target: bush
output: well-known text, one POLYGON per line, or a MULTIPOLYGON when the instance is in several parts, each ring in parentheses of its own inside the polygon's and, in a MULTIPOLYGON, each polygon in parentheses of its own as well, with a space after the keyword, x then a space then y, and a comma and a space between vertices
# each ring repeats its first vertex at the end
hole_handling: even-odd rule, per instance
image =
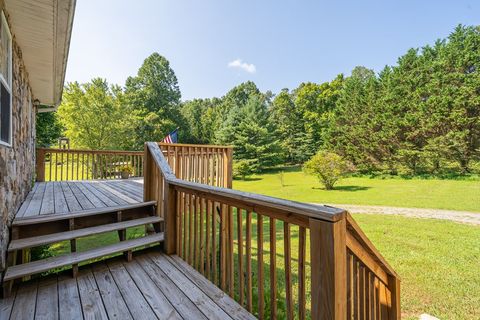
POLYGON ((118 168, 119 172, 125 172, 131 174, 133 174, 133 168, 129 165, 124 165, 118 168))
POLYGON ((343 159, 340 155, 330 152, 324 151, 320 151, 305 163, 303 168, 306 173, 317 176, 317 177, 327 190, 332 190, 335 184, 345 173, 349 172, 352 168, 351 164, 347 161, 343 159))
POLYGON ((249 160, 239 160, 234 162, 233 167, 233 176, 236 178, 240 177, 243 180, 245 180, 247 176, 252 174, 254 172, 254 168, 249 160))

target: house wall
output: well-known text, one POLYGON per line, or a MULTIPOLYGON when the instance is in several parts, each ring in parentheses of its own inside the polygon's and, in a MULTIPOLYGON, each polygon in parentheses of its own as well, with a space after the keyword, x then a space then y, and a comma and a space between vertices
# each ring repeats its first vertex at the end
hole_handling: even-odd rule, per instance
POLYGON ((32 91, 29 84, 28 77, 22 58, 21 50, 15 42, 15 38, 13 34, 12 53, 13 57, 12 78, 12 137, 13 139, 11 147, 0 145, 0 271, 4 270, 6 263, 6 251, 9 240, 9 227, 16 212, 32 187, 34 177, 35 149, 35 118, 36 112, 33 103, 32 91))

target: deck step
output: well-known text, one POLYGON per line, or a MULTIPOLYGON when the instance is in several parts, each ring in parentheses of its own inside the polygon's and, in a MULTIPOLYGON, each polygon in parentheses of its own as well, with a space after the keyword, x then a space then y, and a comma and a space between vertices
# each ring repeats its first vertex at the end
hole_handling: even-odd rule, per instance
POLYGON ((77 252, 55 257, 53 257, 24 264, 17 265, 9 267, 5 272, 4 281, 8 281, 43 272, 56 268, 77 264, 81 262, 87 261, 92 259, 99 258, 112 254, 131 250, 135 248, 164 241, 164 233, 157 233, 155 234, 131 240, 128 240, 110 245, 82 252, 77 252))
POLYGON ((12 251, 30 248, 42 245, 45 245, 63 241, 75 239, 83 237, 105 233, 149 224, 162 222, 163 218, 155 216, 148 217, 114 223, 92 227, 69 231, 27 238, 12 240, 7 251, 12 251))
POLYGON ((53 221, 65 220, 74 218, 113 213, 123 211, 139 208, 151 207, 156 205, 156 201, 148 201, 132 204, 122 205, 103 208, 97 208, 66 213, 57 213, 53 214, 39 215, 32 217, 27 217, 17 218, 12 222, 12 226, 17 227, 36 224, 52 222, 53 221))

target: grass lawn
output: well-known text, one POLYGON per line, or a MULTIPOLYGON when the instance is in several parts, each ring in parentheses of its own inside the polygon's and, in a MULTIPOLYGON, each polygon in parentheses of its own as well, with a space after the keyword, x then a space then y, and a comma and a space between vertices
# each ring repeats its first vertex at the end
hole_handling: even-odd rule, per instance
POLYGON ((379 250, 400 276, 402 280, 401 286, 402 314, 405 319, 417 319, 420 314, 427 313, 443 319, 480 319, 480 227, 460 224, 446 221, 407 218, 398 216, 366 215, 356 214, 354 218, 379 250))
POLYGON ((343 179, 336 184, 335 190, 326 191, 316 178, 305 174, 298 168, 288 168, 283 175, 283 187, 281 180, 281 176, 278 172, 252 176, 246 181, 234 180, 233 185, 234 189, 263 194, 296 201, 335 204, 379 205, 401 207, 432 208, 480 212, 480 180, 476 179, 468 180, 413 179, 389 178, 385 179, 364 177, 351 177, 343 179))

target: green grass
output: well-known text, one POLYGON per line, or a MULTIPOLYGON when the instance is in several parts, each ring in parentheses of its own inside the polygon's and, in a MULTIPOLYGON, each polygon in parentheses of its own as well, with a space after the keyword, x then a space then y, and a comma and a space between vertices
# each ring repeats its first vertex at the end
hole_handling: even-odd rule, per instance
POLYGON ((476 179, 468 180, 415 179, 387 178, 351 177, 340 180, 336 185, 334 190, 326 191, 316 178, 305 174, 298 168, 290 168, 283 173, 283 187, 281 180, 281 175, 277 172, 251 176, 247 181, 234 180, 233 185, 234 189, 263 194, 296 201, 333 204, 381 205, 386 206, 445 209, 467 211, 480 212, 480 180, 476 179))
POLYGON ((402 280, 401 288, 402 313, 406 319, 417 319, 420 314, 427 313, 443 319, 480 319, 480 227, 464 225, 448 221, 417 219, 394 216, 370 215, 354 215, 354 218, 386 259, 399 274, 402 280))

